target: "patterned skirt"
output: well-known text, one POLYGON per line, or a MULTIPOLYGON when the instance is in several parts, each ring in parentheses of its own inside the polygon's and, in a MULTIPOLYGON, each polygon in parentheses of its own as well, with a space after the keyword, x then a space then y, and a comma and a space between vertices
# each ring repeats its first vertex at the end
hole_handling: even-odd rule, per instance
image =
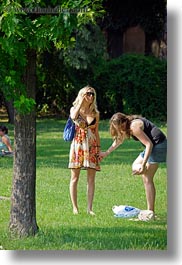
POLYGON ((100 171, 99 159, 98 155, 98 151, 95 132, 95 126, 90 126, 84 129, 79 127, 80 126, 76 126, 76 129, 75 136, 72 142, 70 147, 69 162, 68 168, 79 168, 84 169, 91 168, 100 171))

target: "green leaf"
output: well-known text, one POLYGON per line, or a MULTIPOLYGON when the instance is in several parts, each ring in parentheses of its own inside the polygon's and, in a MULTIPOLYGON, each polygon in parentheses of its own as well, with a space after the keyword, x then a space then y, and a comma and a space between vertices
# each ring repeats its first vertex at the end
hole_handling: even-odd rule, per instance
POLYGON ((23 95, 22 95, 19 97, 20 98, 14 101, 14 105, 17 111, 21 114, 26 114, 30 113, 33 109, 35 105, 35 100, 31 98, 28 98, 23 95))

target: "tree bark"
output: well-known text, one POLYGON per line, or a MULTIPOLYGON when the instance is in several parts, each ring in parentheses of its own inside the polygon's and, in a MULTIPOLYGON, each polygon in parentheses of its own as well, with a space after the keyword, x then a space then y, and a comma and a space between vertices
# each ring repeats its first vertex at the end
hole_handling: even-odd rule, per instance
POLYGON ((14 124, 14 110, 13 101, 12 100, 10 101, 6 101, 5 99, 5 105, 7 110, 8 116, 8 120, 9 118, 8 122, 12 124, 14 124))
MULTIPOLYGON (((35 197, 36 179, 36 114, 34 109, 30 114, 26 115, 18 114, 15 109, 15 120, 14 118, 15 126, 14 145, 15 149, 14 160, 14 168, 13 183, 11 201, 10 223, 9 226, 11 233, 19 237, 23 237, 33 235, 35 235, 38 230, 36 219, 36 201, 35 197)), ((27 92, 27 96, 35 99, 36 75, 36 52, 33 50, 27 50, 27 65, 24 76, 24 82, 26 86, 27 92)))

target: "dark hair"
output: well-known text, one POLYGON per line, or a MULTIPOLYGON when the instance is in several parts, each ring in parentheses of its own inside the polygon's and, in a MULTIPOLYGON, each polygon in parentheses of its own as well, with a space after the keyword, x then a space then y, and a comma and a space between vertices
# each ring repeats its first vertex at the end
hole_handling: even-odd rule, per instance
POLYGON ((5 132, 3 133, 8 134, 8 128, 6 126, 0 125, 0 131, 5 132))

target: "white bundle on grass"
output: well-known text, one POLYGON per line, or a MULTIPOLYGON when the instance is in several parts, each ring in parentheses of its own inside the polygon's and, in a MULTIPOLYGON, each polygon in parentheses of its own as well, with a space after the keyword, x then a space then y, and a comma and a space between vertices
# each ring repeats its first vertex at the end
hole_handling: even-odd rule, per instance
POLYGON ((114 211, 114 215, 115 217, 126 218, 132 218, 138 216, 138 214, 139 214, 141 210, 135 207, 126 205, 122 205, 116 206, 116 205, 112 207, 113 213, 114 211))

